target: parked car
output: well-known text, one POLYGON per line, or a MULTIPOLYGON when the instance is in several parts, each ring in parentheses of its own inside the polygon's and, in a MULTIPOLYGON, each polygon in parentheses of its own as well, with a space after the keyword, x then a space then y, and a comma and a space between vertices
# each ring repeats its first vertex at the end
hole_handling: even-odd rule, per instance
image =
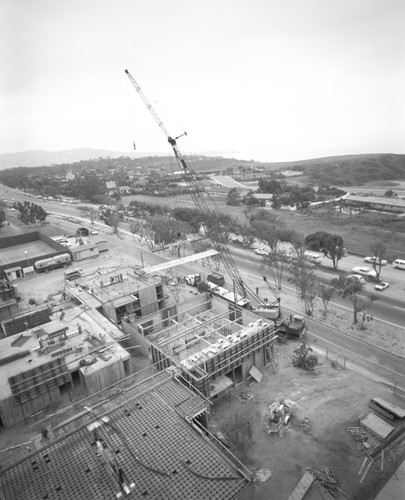
POLYGON ((363 267, 357 266, 353 268, 352 267, 352 272, 363 276, 375 278, 377 277, 377 275, 376 271, 368 267, 363 267))
POLYGON ((98 233, 98 231, 94 230, 90 230, 90 234, 93 235, 97 235, 98 233))
POLYGON ((375 285, 375 289, 379 291, 383 291, 389 287, 389 283, 387 282, 382 282, 375 285))
POLYGON ((268 256, 270 254, 263 248, 258 248, 254 250, 254 253, 258 255, 264 256, 268 256))
POLYGON ((78 236, 89 236, 90 231, 88 230, 90 229, 83 227, 81 227, 77 229, 76 234, 78 236))
MULTIPOLYGON (((374 264, 375 262, 379 263, 377 257, 370 257, 368 256, 364 258, 364 260, 365 262, 374 264)), ((387 264, 387 260, 381 259, 381 265, 385 265, 387 264)))
POLYGON ((355 280, 359 282, 360 284, 364 285, 366 282, 364 278, 361 275, 357 274, 351 274, 353 275, 348 275, 346 278, 350 280, 355 280))

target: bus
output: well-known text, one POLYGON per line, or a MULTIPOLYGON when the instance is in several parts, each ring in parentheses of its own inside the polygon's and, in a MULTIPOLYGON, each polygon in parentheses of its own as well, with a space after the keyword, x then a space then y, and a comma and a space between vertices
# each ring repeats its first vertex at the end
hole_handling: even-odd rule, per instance
POLYGON ((71 258, 70 254, 66 253, 57 256, 39 260, 34 263, 34 267, 37 272, 44 272, 55 269, 64 267, 71 263, 71 258))

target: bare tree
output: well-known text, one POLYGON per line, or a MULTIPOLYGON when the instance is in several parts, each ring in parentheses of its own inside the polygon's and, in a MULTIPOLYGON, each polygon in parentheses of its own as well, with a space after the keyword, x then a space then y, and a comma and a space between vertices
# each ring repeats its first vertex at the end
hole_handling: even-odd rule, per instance
POLYGON ((386 257, 386 248, 384 244, 380 241, 379 241, 372 243, 370 247, 374 257, 375 257, 374 261, 372 263, 374 270, 375 270, 377 279, 379 279, 381 271, 382 266, 382 262, 386 257))
POLYGON ((303 259, 299 259, 291 264, 290 269, 291 275, 291 279, 295 284, 298 297, 304 302, 305 311, 307 315, 312 315, 314 307, 314 302, 317 295, 317 280, 314 272, 303 259))
POLYGON ((269 272, 272 276, 274 284, 279 291, 282 287, 282 278, 284 270, 287 268, 290 262, 290 259, 287 253, 283 250, 278 249, 275 251, 270 253, 264 257, 263 261, 263 265, 264 271, 269 272))
POLYGON ((88 206, 81 206, 83 207, 79 207, 79 209, 83 216, 88 218, 90 221, 92 225, 93 225, 98 216, 98 214, 97 210, 92 207, 88 206))
POLYGON ((320 284, 318 288, 318 296, 322 301, 324 309, 323 314, 325 317, 327 313, 327 308, 331 299, 336 291, 335 287, 322 284, 320 284))

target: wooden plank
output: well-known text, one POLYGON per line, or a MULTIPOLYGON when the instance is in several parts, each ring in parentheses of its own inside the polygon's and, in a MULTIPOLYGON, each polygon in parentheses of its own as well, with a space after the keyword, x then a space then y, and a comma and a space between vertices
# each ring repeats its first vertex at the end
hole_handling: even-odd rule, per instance
POLYGON ((314 481, 314 476, 308 471, 307 470, 296 486, 288 498, 288 500, 302 500, 306 494, 313 483, 314 481))
POLYGON ((369 405, 369 406, 372 410, 380 415, 385 418, 393 421, 395 417, 393 414, 386 410, 372 400, 371 401, 369 405))
POLYGON ((394 427, 370 411, 365 417, 360 420, 360 423, 370 432, 374 435, 382 439, 387 438, 390 433, 394 430, 394 427))
POLYGON ((249 372, 250 375, 259 383, 260 383, 263 376, 263 374, 254 366, 252 366, 249 372))
POLYGON ((364 459, 364 460, 358 472, 358 475, 361 475, 368 460, 369 460, 368 456, 367 455, 364 459))
POLYGON ((370 460, 360 480, 360 484, 363 483, 363 482, 369 471, 373 463, 373 462, 374 461, 370 460))
POLYGON ((399 407, 399 406, 385 400, 381 398, 372 398, 371 401, 372 402, 380 406, 395 416, 401 419, 405 417, 405 408, 399 407))

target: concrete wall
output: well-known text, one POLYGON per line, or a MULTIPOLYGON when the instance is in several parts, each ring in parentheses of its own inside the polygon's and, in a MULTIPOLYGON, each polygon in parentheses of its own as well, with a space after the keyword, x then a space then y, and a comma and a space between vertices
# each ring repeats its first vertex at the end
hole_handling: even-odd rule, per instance
MULTIPOLYGON (((14 316, 19 313, 19 308, 16 299, 11 299, 7 301, 0 304, 0 321, 2 321, 10 318, 14 316)), ((1 335, 0 333, 0 337, 1 339, 1 335)))
POLYGON ((132 325, 126 321, 122 321, 122 326, 124 334, 128 335, 128 339, 122 343, 127 347, 133 347, 138 346, 136 351, 146 357, 150 357, 150 344, 148 340, 145 336, 141 334, 137 327, 132 325))
POLYGON ((24 423, 32 423, 35 417, 32 417, 36 414, 41 414, 43 417, 43 410, 54 402, 58 402, 61 398, 58 386, 53 388, 49 388, 46 393, 40 395, 34 399, 27 401, 22 404, 18 403, 13 395, 1 401, 0 402, 0 416, 2 424, 5 428, 24 423))
MULTIPOLYGON (((159 310, 158 297, 156 287, 152 286, 144 289, 139 290, 139 296, 141 311, 143 317, 151 314, 159 310)), ((159 286, 161 285, 156 285, 159 286)))
POLYGON ((121 380, 125 377, 124 361, 130 358, 129 352, 126 357, 122 356, 121 359, 117 359, 113 356, 114 362, 106 362, 99 358, 97 362, 89 367, 84 367, 80 368, 81 380, 83 380, 85 388, 88 394, 93 394, 104 389, 121 380))

